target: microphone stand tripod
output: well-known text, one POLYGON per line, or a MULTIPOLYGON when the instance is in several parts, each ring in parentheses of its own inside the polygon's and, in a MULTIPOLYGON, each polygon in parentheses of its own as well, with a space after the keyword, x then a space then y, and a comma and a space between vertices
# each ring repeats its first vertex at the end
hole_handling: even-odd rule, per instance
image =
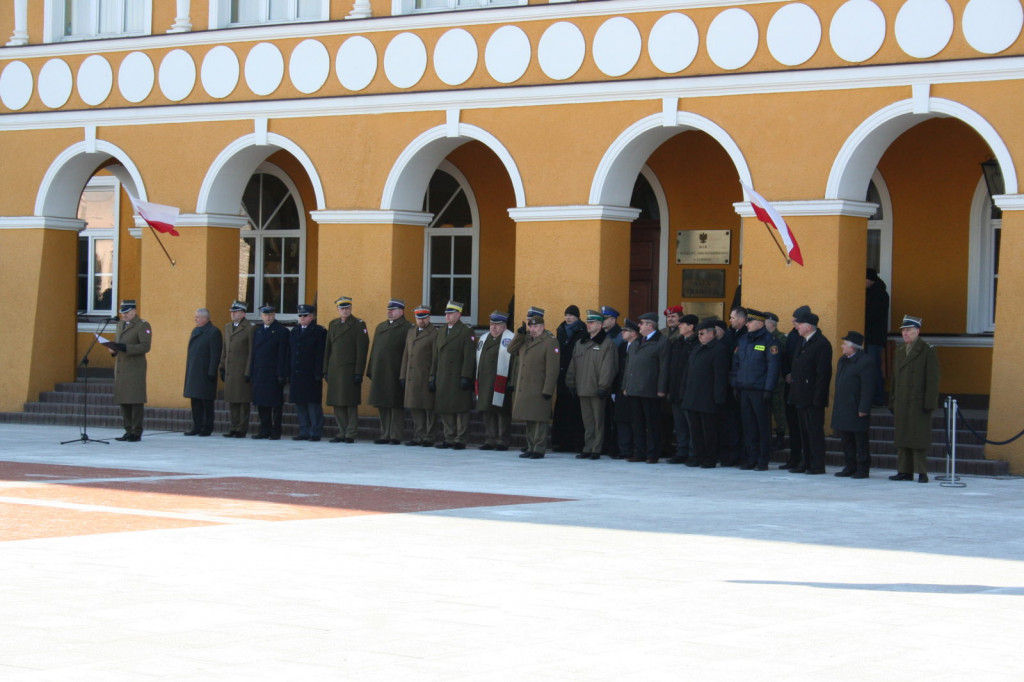
POLYGON ((95 346, 99 338, 104 332, 111 319, 106 317, 98 335, 94 336, 93 340, 85 352, 78 366, 84 369, 83 406, 79 438, 59 443, 62 445, 73 443, 98 443, 109 444, 108 440, 90 438, 87 433, 88 411, 88 397, 89 393, 88 386, 88 366, 89 362, 88 358, 91 351, 95 346))

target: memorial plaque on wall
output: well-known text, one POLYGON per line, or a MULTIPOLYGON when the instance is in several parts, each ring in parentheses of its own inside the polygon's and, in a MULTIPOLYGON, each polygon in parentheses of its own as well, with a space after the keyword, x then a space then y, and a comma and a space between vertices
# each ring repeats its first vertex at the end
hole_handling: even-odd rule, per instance
POLYGON ((676 264, 731 264, 731 230, 679 230, 677 235, 676 264))
POLYGON ((718 268, 712 269, 691 269, 683 269, 682 290, 682 298, 687 299, 699 298, 710 299, 723 299, 725 295, 725 276, 726 270, 718 268))
POLYGON ((724 303, 720 302, 694 301, 682 301, 683 308, 685 313, 695 315, 701 320, 711 317, 721 319, 725 319, 723 316, 724 303))

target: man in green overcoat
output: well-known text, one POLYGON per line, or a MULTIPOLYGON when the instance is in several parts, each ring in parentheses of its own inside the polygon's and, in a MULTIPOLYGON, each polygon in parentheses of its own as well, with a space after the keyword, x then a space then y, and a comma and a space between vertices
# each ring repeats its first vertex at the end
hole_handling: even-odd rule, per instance
POLYGON ((152 338, 150 324, 137 316, 136 300, 123 300, 119 309, 122 320, 117 324, 114 344, 108 347, 115 358, 113 403, 120 405, 125 433, 115 440, 127 442, 140 442, 143 428, 144 405, 147 401, 146 381, 147 369, 146 354, 150 351, 152 338))
POLYGON ((558 340, 546 330, 544 317, 540 315, 528 316, 525 334, 517 334, 517 338, 509 345, 510 353, 518 357, 518 367, 515 384, 515 400, 513 406, 513 420, 526 421, 526 451, 520 454, 521 458, 539 459, 545 457, 552 411, 551 398, 556 393, 560 365, 558 340))
POLYGON ((251 324, 246 318, 246 304, 237 300, 231 304, 229 311, 231 321, 225 325, 219 372, 224 385, 224 400, 229 404, 230 418, 229 431, 223 434, 224 437, 244 438, 249 426, 251 407, 251 384, 247 376, 251 356, 253 329, 251 324))
POLYGON ((430 322, 431 311, 428 305, 422 305, 414 310, 415 324, 407 333, 400 372, 400 381, 404 389, 404 406, 410 410, 413 423, 413 438, 404 444, 408 446, 419 445, 425 447, 434 445, 434 393, 429 390, 433 351, 438 331, 430 322))
POLYGON ((338 435, 329 442, 335 443, 353 443, 358 431, 358 407, 361 403, 361 386, 366 367, 369 339, 366 325, 364 321, 352 315, 352 298, 343 295, 335 301, 339 316, 328 326, 324 357, 324 376, 328 386, 326 403, 333 407, 338 426, 338 435))
POLYGON ((436 446, 439 448, 465 449, 469 423, 469 413, 472 408, 473 386, 475 375, 475 337, 470 327, 460 321, 464 303, 449 301, 445 310, 446 325, 440 329, 435 341, 432 360, 431 381, 435 391, 435 411, 440 417, 444 432, 443 441, 436 446))
POLYGON ((889 479, 899 481, 913 481, 913 473, 918 473, 918 482, 927 483, 927 452, 931 445, 932 412, 938 407, 940 368, 935 348, 919 338, 921 327, 921 318, 905 315, 900 329, 905 344, 894 352, 893 367, 889 405, 893 412, 895 423, 895 441, 898 457, 898 473, 889 479))
POLYGON ((404 418, 404 390, 400 380, 400 372, 407 334, 411 326, 405 316, 405 302, 392 297, 387 306, 386 319, 376 327, 366 375, 371 380, 369 403, 378 408, 381 425, 381 436, 373 442, 379 444, 401 444, 404 418))

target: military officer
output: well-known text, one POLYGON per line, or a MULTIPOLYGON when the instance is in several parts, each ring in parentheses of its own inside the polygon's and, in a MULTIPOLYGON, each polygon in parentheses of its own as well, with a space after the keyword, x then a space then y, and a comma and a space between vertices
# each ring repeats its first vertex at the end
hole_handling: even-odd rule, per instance
POLYGON ((281 438, 283 409, 283 389, 288 377, 288 352, 289 348, 288 331, 280 322, 276 321, 276 308, 266 303, 260 310, 261 324, 256 326, 253 336, 248 375, 250 379, 252 390, 252 402, 257 407, 260 423, 258 432, 252 438, 277 440, 281 438))
POLYGON ((327 332, 324 359, 324 375, 328 383, 327 404, 333 407, 339 433, 329 442, 336 443, 353 443, 358 431, 358 407, 361 403, 361 386, 366 367, 369 342, 367 327, 364 321, 352 315, 352 298, 343 295, 335 301, 339 316, 330 322, 327 332))
POLYGON ((194 323, 187 349, 185 379, 183 396, 191 400, 192 428, 183 435, 190 436, 211 436, 214 424, 214 405, 217 389, 217 370, 222 350, 222 337, 219 329, 211 323, 209 310, 205 308, 196 309, 194 323))
POLYGON ((580 337, 573 347, 566 382, 579 398, 584 428, 584 450, 575 458, 596 460, 600 459, 604 444, 605 403, 613 388, 618 370, 618 349, 603 328, 603 316, 600 311, 588 310, 585 319, 587 335, 580 337))
POLYGON ((115 358, 113 402, 120 406, 125 433, 115 440, 129 442, 140 442, 143 429, 144 405, 147 401, 146 386, 147 365, 146 354, 150 351, 152 338, 150 324, 137 316, 137 305, 134 299, 122 300, 119 310, 121 319, 116 328, 115 339, 109 350, 115 358))
POLYGON ((434 393, 429 390, 433 350, 438 330, 430 322, 431 311, 428 305, 422 305, 414 310, 415 325, 406 334, 405 342, 399 376, 399 380, 404 389, 404 406, 410 410, 413 423, 413 438, 404 445, 426 447, 434 445, 433 439, 434 425, 434 393))
POLYGON ((526 451, 519 455, 523 458, 539 459, 545 456, 552 412, 551 399, 557 389, 560 368, 558 340, 546 330, 544 316, 536 315, 526 319, 527 338, 519 343, 511 352, 518 356, 518 370, 516 374, 513 419, 526 422, 526 451))
POLYGON ((246 304, 236 300, 230 306, 229 313, 231 320, 224 328, 224 338, 219 367, 220 377, 224 384, 224 399, 229 405, 230 420, 229 431, 222 435, 228 437, 243 438, 246 434, 249 424, 251 408, 251 385, 247 379, 252 343, 253 325, 245 318, 246 304))
POLYGON ((299 426, 299 433, 293 436, 293 440, 321 441, 324 421, 322 402, 323 386, 323 363, 326 341, 326 329, 316 322, 316 306, 301 303, 298 307, 298 324, 290 331, 289 346, 290 353, 289 398, 295 405, 299 426))
POLYGON ((889 402, 895 421, 895 441, 898 457, 898 474, 890 476, 890 480, 913 481, 913 473, 918 473, 918 482, 928 483, 927 466, 927 451, 931 444, 931 433, 932 411, 938 407, 938 388, 940 377, 939 363, 935 348, 920 338, 922 318, 905 315, 901 325, 901 333, 905 344, 893 353, 893 369, 889 402))
POLYGON ((740 337, 732 356, 731 385, 738 394, 743 426, 745 463, 741 464, 740 469, 767 471, 770 458, 771 416, 771 400, 778 382, 781 362, 779 348, 774 337, 765 327, 765 313, 748 307, 746 321, 747 333, 740 337))
POLYGON ((473 384, 475 373, 475 337, 469 326, 461 322, 461 315, 465 305, 461 302, 449 301, 445 310, 446 325, 438 332, 433 350, 430 382, 435 392, 435 411, 440 417, 443 429, 443 441, 437 444, 437 448, 465 449, 469 423, 469 413, 472 408, 473 384))
MULTIPOLYGON (((604 451, 600 454, 607 454, 615 459, 619 453, 617 423, 615 416, 615 401, 611 399, 605 401, 605 418, 604 451)), ((604 318, 602 328, 617 347, 617 356, 625 342, 621 334, 622 328, 617 321, 620 314, 615 308, 606 305, 601 307, 600 311, 604 318)))
POLYGON ((772 397, 772 415, 774 423, 772 448, 780 449, 785 446, 786 428, 785 389, 787 383, 784 378, 786 373, 786 343, 787 337, 778 328, 779 318, 774 312, 765 312, 765 328, 774 336, 782 361, 780 365, 780 378, 772 397))
POLYGON ((504 451, 508 449, 511 415, 511 396, 506 394, 506 389, 512 369, 512 357, 508 351, 508 347, 515 335, 507 328, 508 315, 503 312, 495 311, 490 314, 489 333, 481 337, 477 343, 477 389, 478 393, 477 408, 484 418, 485 440, 480 449, 504 451))
POLYGON ((407 336, 411 326, 405 316, 405 301, 393 297, 387 304, 386 319, 376 327, 367 370, 367 377, 371 379, 369 403, 378 408, 381 426, 381 436, 374 440, 374 444, 401 444, 404 418, 404 391, 400 379, 401 364, 407 336))
POLYGON ((682 305, 675 305, 667 308, 662 312, 666 320, 666 327, 658 331, 665 337, 668 342, 672 341, 679 335, 679 326, 680 320, 684 313, 684 309, 682 305))

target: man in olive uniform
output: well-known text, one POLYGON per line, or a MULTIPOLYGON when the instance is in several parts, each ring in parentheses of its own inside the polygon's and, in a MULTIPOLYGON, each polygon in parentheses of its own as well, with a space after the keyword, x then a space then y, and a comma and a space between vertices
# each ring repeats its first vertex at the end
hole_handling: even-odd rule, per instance
POLYGON ((361 386, 366 367, 369 338, 365 322, 351 314, 352 298, 342 295, 335 301, 339 317, 332 321, 328 327, 324 358, 324 376, 328 383, 327 404, 333 407, 339 434, 329 442, 335 443, 353 443, 358 431, 358 407, 361 403, 361 386))
POLYGON ((477 386, 478 396, 477 409, 484 416, 485 440, 480 449, 504 451, 508 449, 511 418, 511 396, 506 394, 506 390, 512 370, 512 358, 507 349, 515 335, 507 328, 508 315, 503 312, 495 311, 490 314, 489 334, 481 336, 477 343, 477 386))
POLYGON ((371 379, 369 403, 378 408, 381 425, 381 436, 374 440, 374 444, 401 444, 404 418, 404 391, 400 379, 400 372, 407 334, 411 327, 405 316, 405 301, 393 297, 387 304, 386 319, 376 327, 366 375, 371 379))
POLYGON ((260 422, 258 433, 253 435, 253 439, 266 439, 277 440, 281 438, 283 410, 283 389, 288 377, 288 360, 289 342, 288 331, 280 322, 276 321, 276 308, 268 304, 260 308, 261 322, 253 332, 252 348, 248 372, 252 389, 252 403, 257 406, 260 422))
POLYGON ((298 307, 298 324, 291 331, 289 337, 289 364, 290 368, 289 381, 289 399, 295 406, 299 427, 299 433, 293 436, 293 440, 321 441, 324 421, 322 404, 323 384, 323 359, 326 341, 326 330, 316 322, 316 306, 301 303, 298 307))
POLYGON ((772 448, 779 449, 785 447, 786 428, 787 422, 785 404, 785 394, 787 383, 784 378, 787 373, 786 346, 787 336, 778 330, 779 318, 774 312, 765 312, 765 328, 772 334, 779 349, 780 357, 782 361, 780 365, 780 379, 773 394, 771 407, 774 424, 772 448))
POLYGON ((895 441, 898 457, 898 473, 889 479, 899 481, 913 481, 913 473, 918 473, 918 482, 928 483, 927 466, 927 451, 931 444, 932 411, 938 407, 938 389, 940 377, 940 368, 935 348, 920 338, 921 318, 905 315, 901 325, 901 333, 905 344, 893 352, 893 368, 889 403, 895 419, 895 441))
POLYGON ((191 430, 184 432, 185 436, 211 436, 214 424, 214 405, 217 389, 217 370, 222 350, 222 337, 219 329, 211 323, 209 310, 205 308, 195 310, 194 323, 187 349, 185 379, 183 396, 191 400, 192 423, 191 430))
POLYGON ((407 331, 399 376, 400 383, 404 389, 404 406, 410 410, 413 423, 413 438, 404 445, 429 447, 433 445, 434 420, 434 393, 429 390, 433 350, 438 331, 430 322, 431 311, 428 305, 422 305, 414 310, 415 326, 407 331))
POLYGON ((559 345, 555 337, 546 331, 544 317, 537 315, 527 318, 527 340, 520 341, 521 333, 510 346, 510 353, 518 356, 518 368, 515 384, 515 397, 512 418, 526 422, 526 451, 520 454, 521 458, 539 459, 545 456, 552 412, 551 399, 556 392, 560 372, 559 345))
POLYGON ((219 370, 221 379, 224 383, 224 400, 229 404, 230 420, 229 431, 222 435, 226 437, 243 438, 246 434, 249 424, 251 408, 251 386, 247 376, 252 345, 253 325, 245 318, 246 304, 236 300, 231 305, 229 311, 231 321, 225 327, 219 370))
POLYGON ((109 352, 115 357, 113 402, 120 406, 125 432, 115 440, 130 442, 140 442, 143 428, 144 405, 147 401, 146 386, 147 363, 146 356, 151 347, 151 328, 148 322, 137 317, 136 300, 123 300, 119 309, 121 319, 116 328, 115 340, 109 352))
POLYGON ((435 391, 435 411, 440 417, 444 433, 442 442, 437 444, 437 448, 465 449, 469 423, 469 413, 472 408, 473 386, 475 374, 475 337, 470 327, 460 321, 464 306, 462 302, 449 301, 445 310, 446 324, 439 332, 434 345, 431 372, 431 385, 435 391))
POLYGON ((585 319, 587 336, 580 338, 574 345, 566 379, 567 385, 578 395, 584 427, 584 449, 576 458, 596 460, 600 459, 604 444, 605 403, 614 385, 618 368, 618 350, 603 328, 603 316, 600 311, 588 310, 585 319))

